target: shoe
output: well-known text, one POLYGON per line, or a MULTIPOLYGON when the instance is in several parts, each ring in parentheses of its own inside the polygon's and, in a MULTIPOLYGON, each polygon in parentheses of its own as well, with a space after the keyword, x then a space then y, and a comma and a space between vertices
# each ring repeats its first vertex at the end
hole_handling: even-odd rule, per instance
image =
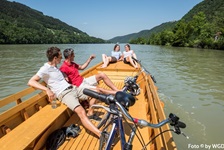
POLYGON ((100 140, 104 140, 104 142, 108 140, 109 136, 109 135, 106 131, 102 131, 101 133, 100 140))
MULTIPOLYGON (((102 142, 103 143, 107 143, 107 142, 109 138, 109 133, 105 131, 102 131, 101 134, 100 139, 102 142)), ((115 142, 115 140, 114 138, 112 145, 110 146, 114 146, 115 144, 114 140, 115 142)))
POLYGON ((102 119, 98 116, 96 114, 92 114, 94 115, 88 116, 89 119, 97 121, 101 121, 102 119))

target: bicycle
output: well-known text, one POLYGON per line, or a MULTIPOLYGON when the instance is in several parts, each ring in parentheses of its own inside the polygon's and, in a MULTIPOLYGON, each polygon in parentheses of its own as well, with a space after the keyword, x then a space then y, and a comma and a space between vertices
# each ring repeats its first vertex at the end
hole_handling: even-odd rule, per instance
MULTIPOLYGON (((140 94, 140 88, 136 82, 138 78, 138 77, 141 72, 139 73, 133 77, 130 76, 126 77, 125 81, 124 79, 124 85, 122 89, 123 92, 128 93, 134 96, 136 96, 140 94)), ((111 118, 111 114, 108 112, 107 112, 97 126, 98 130, 99 129, 107 123, 109 119, 110 120, 111 118)))
MULTIPOLYGON (((107 125, 103 128, 102 133, 102 135, 100 139, 100 144, 99 149, 101 150, 104 148, 108 150, 110 149, 117 133, 119 131, 120 138, 121 142, 121 149, 124 150, 132 150, 133 145, 132 144, 134 138, 136 134, 137 126, 141 128, 146 127, 158 128, 168 123, 172 126, 174 126, 174 129, 167 130, 163 132, 172 131, 177 134, 181 134, 188 138, 183 132, 181 132, 180 128, 184 128, 186 127, 185 123, 179 121, 179 117, 178 117, 174 114, 171 113, 168 118, 162 121, 157 124, 152 124, 144 120, 143 120, 136 118, 132 118, 128 112, 127 111, 127 107, 133 106, 135 102, 135 98, 130 94, 128 94, 124 92, 117 92, 115 96, 102 94, 88 89, 84 89, 83 93, 91 97, 98 99, 103 102, 109 105, 109 107, 104 106, 100 105, 93 105, 93 107, 96 107, 105 109, 111 116, 110 121, 105 124, 107 125), (123 116, 129 120, 130 121, 134 123, 131 133, 127 142, 126 143, 125 135, 123 127, 123 116)), ((150 141, 146 144, 144 146, 142 142, 142 145, 144 150, 148 144, 157 137, 161 134, 160 132, 160 134, 156 136, 150 141)))

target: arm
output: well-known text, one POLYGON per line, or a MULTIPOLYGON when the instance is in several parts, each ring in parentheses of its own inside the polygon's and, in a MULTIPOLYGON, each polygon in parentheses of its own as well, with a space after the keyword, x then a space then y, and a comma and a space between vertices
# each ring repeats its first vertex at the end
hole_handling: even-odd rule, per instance
POLYGON ((91 60, 95 58, 95 55, 91 55, 84 64, 78 66, 80 67, 77 69, 82 70, 83 70, 88 66, 91 61, 91 60))
POLYGON ((67 74, 61 70, 62 73, 66 81, 69 83, 69 80, 67 74))
POLYGON ((133 50, 131 51, 133 51, 132 55, 136 60, 137 58, 137 57, 133 50))
POLYGON ((123 53, 122 52, 118 61, 123 61, 124 57, 123 53))
POLYGON ((54 93, 48 88, 47 87, 42 85, 42 84, 39 83, 40 77, 38 75, 34 75, 28 82, 28 85, 38 89, 42 90, 46 92, 49 98, 49 101, 52 101, 55 97, 54 93))

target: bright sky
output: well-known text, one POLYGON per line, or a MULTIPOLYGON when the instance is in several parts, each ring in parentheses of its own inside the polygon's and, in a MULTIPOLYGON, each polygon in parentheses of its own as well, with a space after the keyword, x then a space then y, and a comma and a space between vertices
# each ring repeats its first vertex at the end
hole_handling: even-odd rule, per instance
POLYGON ((165 22, 177 20, 181 19, 181 18, 197 4, 204 0, 109 0, 55 0, 13 0, 23 4, 37 10, 42 12, 46 15, 51 16, 60 20, 72 26, 77 28, 82 31, 87 33, 88 35, 107 40, 117 36, 121 36, 133 33, 136 33, 146 29, 150 29, 165 22))

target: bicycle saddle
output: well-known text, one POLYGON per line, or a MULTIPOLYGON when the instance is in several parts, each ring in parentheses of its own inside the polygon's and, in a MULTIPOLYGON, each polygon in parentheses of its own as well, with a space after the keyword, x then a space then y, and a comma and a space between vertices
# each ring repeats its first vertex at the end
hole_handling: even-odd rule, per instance
POLYGON ((120 91, 116 93, 115 98, 116 100, 126 108, 127 108, 134 105, 135 103, 135 98, 130 94, 123 92, 120 91))

